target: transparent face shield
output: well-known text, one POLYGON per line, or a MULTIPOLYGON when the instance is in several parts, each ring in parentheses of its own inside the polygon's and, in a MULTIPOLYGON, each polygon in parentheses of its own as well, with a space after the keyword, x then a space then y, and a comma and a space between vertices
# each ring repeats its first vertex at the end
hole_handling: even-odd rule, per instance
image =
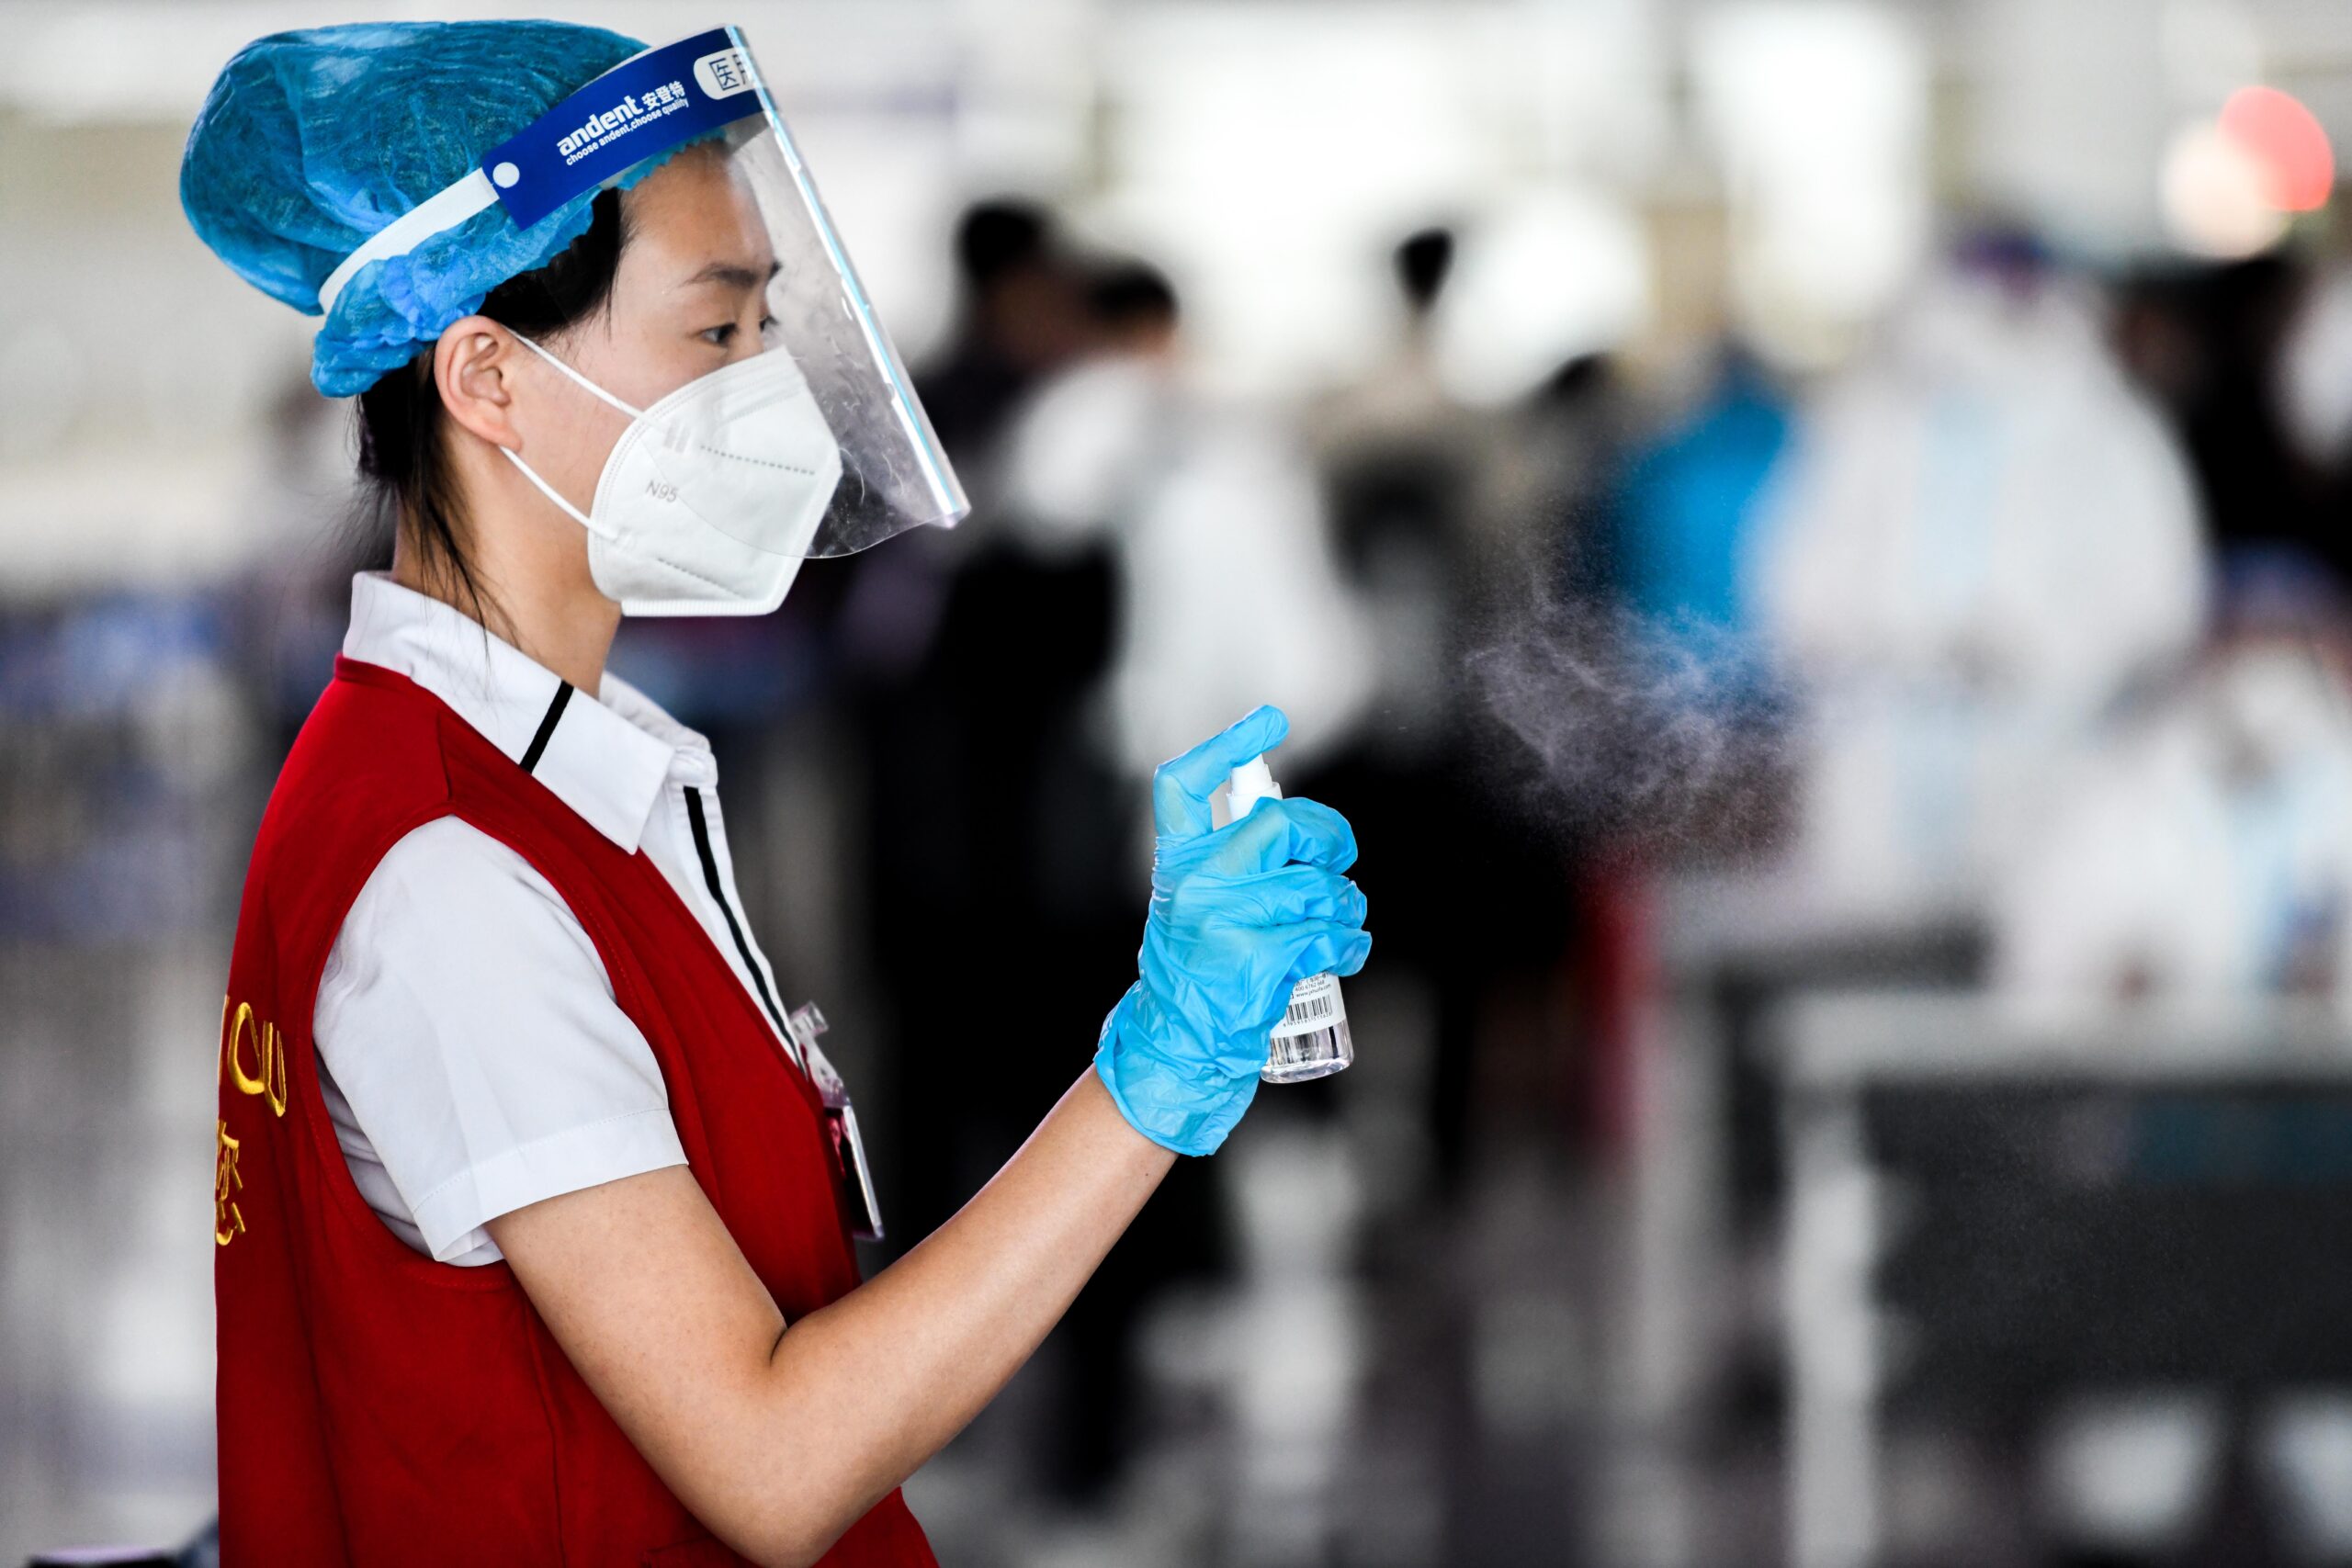
MULTIPOLYGON (((739 31, 721 28, 640 53, 603 74, 483 157, 477 171, 397 222, 396 230, 449 228, 496 202, 523 228, 601 186, 628 189, 632 228, 615 299, 636 320, 630 386, 591 382, 548 345, 530 345, 628 420, 585 510, 518 462, 548 496, 587 526, 599 585, 635 614, 743 613, 773 608, 800 559, 853 553, 915 525, 954 525, 969 505, 739 31)), ((365 262, 414 238, 389 232, 354 254, 322 290, 322 304, 365 262)))
MULTIPOLYGON (((724 188, 709 197, 732 209, 695 230, 718 274, 765 262, 763 353, 786 361, 748 371, 740 358, 723 367, 739 389, 711 396, 683 439, 727 444, 729 456, 712 460, 744 470, 719 487, 732 502, 756 472, 820 484, 834 465, 824 458, 825 434, 838 452, 838 478, 820 505, 809 501, 810 483, 777 482, 776 510, 745 544, 816 558, 853 553, 914 525, 955 524, 969 507, 740 30, 714 29, 638 56, 601 76, 483 161, 518 223, 595 184, 636 184, 681 153, 726 164, 724 188), (745 412, 746 405, 806 396, 797 420, 745 412)), ((729 277, 676 286, 725 308, 729 277)), ((741 514, 711 518, 720 527, 742 532, 741 514)))

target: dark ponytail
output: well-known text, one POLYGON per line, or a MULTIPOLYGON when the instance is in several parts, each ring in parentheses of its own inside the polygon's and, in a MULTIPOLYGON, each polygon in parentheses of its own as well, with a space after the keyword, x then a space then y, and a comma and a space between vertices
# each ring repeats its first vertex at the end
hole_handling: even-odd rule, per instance
MULTIPOLYGON (((424 578, 487 627, 496 612, 512 641, 512 624, 485 596, 468 552, 469 528, 445 448, 446 416, 433 376, 434 348, 428 344, 408 366, 389 373, 356 399, 359 472, 368 484, 365 506, 379 547, 397 528, 417 556, 424 578)), ((487 296, 479 313, 536 340, 556 335, 608 306, 627 231, 616 190, 606 189, 594 198, 589 229, 549 263, 501 284, 487 296)))

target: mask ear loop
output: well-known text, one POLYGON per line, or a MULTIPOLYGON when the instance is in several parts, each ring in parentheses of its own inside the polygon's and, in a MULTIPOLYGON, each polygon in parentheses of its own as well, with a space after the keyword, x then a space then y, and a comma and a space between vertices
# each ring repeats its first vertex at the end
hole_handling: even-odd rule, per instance
POLYGON ((501 446, 500 450, 528 481, 559 508, 591 532, 605 537, 605 530, 598 528, 592 520, 555 490, 513 450, 501 446))
MULTIPOLYGON (((636 421, 645 417, 642 412, 619 400, 528 337, 518 333, 514 336, 564 375, 595 397, 636 421)), ((562 496, 513 450, 503 446, 498 449, 543 495, 590 532, 609 537, 593 520, 562 496)))
POLYGON ((634 419, 645 418, 644 412, 620 400, 528 337, 518 333, 514 335, 576 384, 610 406, 634 419))

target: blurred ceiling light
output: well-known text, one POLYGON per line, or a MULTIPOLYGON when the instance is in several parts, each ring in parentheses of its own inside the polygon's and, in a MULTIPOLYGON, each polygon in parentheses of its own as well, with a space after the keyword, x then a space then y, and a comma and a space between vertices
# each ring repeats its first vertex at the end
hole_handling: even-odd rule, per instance
POLYGON ((2192 253, 2219 259, 2247 257, 2274 244, 2285 231, 2290 215, 2324 207, 2334 188, 2335 164, 2328 138, 2314 116, 2297 99, 2276 88, 2246 85, 2230 95, 2217 117, 2190 123, 2176 131, 2165 153, 2160 180, 2165 221, 2175 242, 2192 253))
POLYGON ((1831 0, 1750 0, 1701 11, 1693 19, 1690 59, 1698 123, 1721 161, 1731 220, 1731 276, 1735 305, 1750 337, 1770 354, 1802 365, 1836 356, 1855 330, 1893 300, 1916 270, 1928 238, 1928 53, 1917 24, 1887 9, 1831 0))
POLYGON ((2334 187, 2335 165, 2327 134, 2311 111, 2291 95, 2267 86, 2246 86, 2229 96, 2217 121, 2221 132, 2251 154, 2260 166, 2268 204, 2285 212, 2307 212, 2324 206, 2334 187))
MULTIPOLYGON (((321 5, 312 0, 0 0, 0 105, 48 124, 187 124, 223 62, 249 41, 278 30, 343 20, 461 20, 515 14, 514 0, 371 0, 366 6, 321 5)), ((894 96, 917 102, 943 96, 940 81, 963 47, 956 30, 943 24, 940 0, 730 0, 724 17, 756 38, 791 38, 797 48, 773 51, 778 90, 805 115, 812 106, 887 107, 894 96)), ((638 0, 567 0, 550 8, 567 21, 605 27, 658 41, 688 26, 677 8, 638 0)))
POLYGON ((2287 217, 2271 198, 2272 172, 2256 154, 2215 121, 2200 119, 2176 131, 2164 155, 2161 180, 2162 202, 2166 227, 2177 243, 2191 253, 2217 259, 2237 259, 2256 254, 2274 243, 2285 231, 2287 217))
POLYGON ((1396 312, 1394 284, 1371 259, 1411 229, 1480 198, 1510 156, 1509 104, 1492 65, 1519 36, 1478 25, 1501 15, 1486 6, 1350 6, 1274 0, 1167 0, 1104 6, 1103 89, 1102 189, 1082 221, 1165 266, 1183 295, 1187 341, 1219 389, 1257 394, 1360 373, 1374 363, 1396 312))
POLYGON ((1574 357, 1619 346, 1650 324, 1649 254, 1637 217, 1622 202, 1594 190, 1549 188, 1529 193, 1466 234, 1437 317, 1435 348, 1439 373, 1451 393, 1469 402, 1494 405, 1524 396, 1574 357))

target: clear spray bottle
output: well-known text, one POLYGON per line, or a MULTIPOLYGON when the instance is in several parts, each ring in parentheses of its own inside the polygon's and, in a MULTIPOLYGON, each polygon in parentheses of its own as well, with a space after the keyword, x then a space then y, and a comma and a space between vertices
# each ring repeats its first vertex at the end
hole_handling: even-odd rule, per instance
MULTIPOLYGON (((1283 1019, 1273 1027, 1261 1080, 1272 1083, 1300 1082, 1337 1074, 1353 1063, 1352 1044, 1338 976, 1326 971, 1300 980, 1293 989, 1283 1019)), ((1227 822, 1244 818, 1260 799, 1282 797, 1262 755, 1232 770, 1224 799, 1227 822)))

